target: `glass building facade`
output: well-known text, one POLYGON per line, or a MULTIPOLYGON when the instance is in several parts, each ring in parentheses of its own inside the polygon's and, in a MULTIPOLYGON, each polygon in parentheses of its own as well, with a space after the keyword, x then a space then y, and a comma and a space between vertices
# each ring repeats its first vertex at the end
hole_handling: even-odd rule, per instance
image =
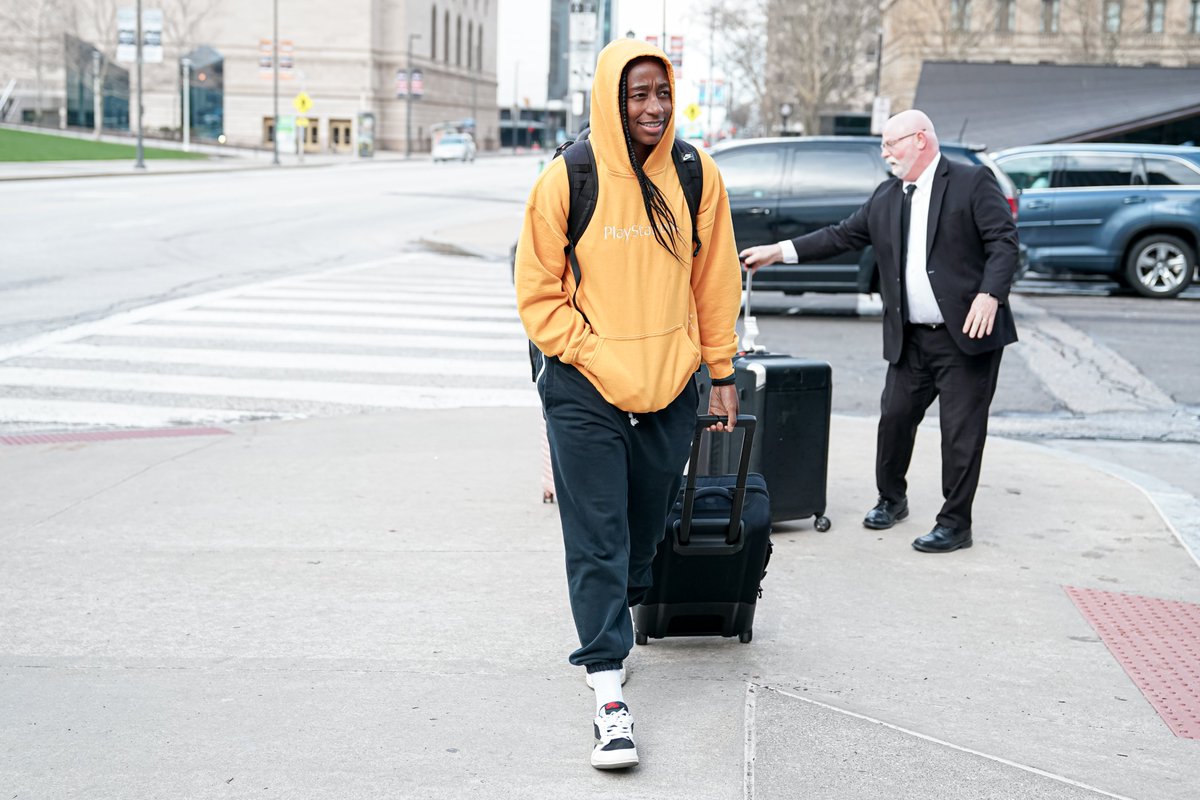
POLYGON ((101 52, 89 43, 67 34, 64 43, 67 125, 84 128, 95 128, 95 116, 94 90, 97 69, 100 75, 102 98, 102 128, 113 130, 129 130, 130 116, 130 83, 128 70, 106 60, 101 52))
MULTIPOLYGON (((224 59, 216 50, 203 45, 189 53, 186 57, 190 63, 188 83, 184 90, 189 92, 189 117, 191 137, 201 139, 217 140, 224 132, 224 59)), ((184 106, 181 102, 180 111, 182 116, 184 106)))

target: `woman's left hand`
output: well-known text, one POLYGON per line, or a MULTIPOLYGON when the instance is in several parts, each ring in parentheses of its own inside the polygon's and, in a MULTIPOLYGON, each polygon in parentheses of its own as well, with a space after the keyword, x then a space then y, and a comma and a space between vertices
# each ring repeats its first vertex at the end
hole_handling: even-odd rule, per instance
POLYGON ((708 414, 712 415, 726 417, 727 421, 723 423, 717 423, 710 426, 706 429, 715 432, 730 432, 735 428, 739 405, 737 390, 735 385, 730 385, 711 386, 708 414))

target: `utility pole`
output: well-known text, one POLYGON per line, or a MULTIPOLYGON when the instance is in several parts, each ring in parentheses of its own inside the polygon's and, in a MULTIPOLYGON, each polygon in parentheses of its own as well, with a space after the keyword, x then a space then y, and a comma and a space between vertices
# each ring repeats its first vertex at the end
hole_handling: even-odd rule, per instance
POLYGON ((471 119, 472 123, 471 130, 471 134, 478 147, 477 92, 478 75, 482 72, 478 56, 475 61, 475 72, 471 74, 471 119))
POLYGON ((714 72, 715 50, 715 31, 717 8, 715 4, 710 8, 710 37, 709 60, 709 71, 707 101, 707 128, 704 138, 711 142, 715 140, 713 120, 713 102, 715 93, 714 72))
POLYGON ((137 97, 137 140, 135 169, 145 170, 143 138, 143 35, 142 0, 137 0, 136 12, 137 16, 136 31, 137 97))
POLYGON ((667 0, 661 0, 662 18, 662 25, 660 45, 661 49, 665 52, 667 51, 667 33, 666 20, 667 16, 666 11, 666 4, 667 0))
POLYGON ((513 100, 511 125, 512 143, 512 151, 514 155, 517 153, 518 144, 517 140, 518 134, 518 119, 519 115, 518 92, 519 61, 514 63, 513 100))
POLYGON ((185 57, 181 59, 183 95, 182 100, 183 117, 182 124, 182 145, 185 152, 190 151, 190 76, 191 62, 189 58, 185 57))
POLYGON ((94 49, 92 53, 93 85, 94 139, 99 140, 102 134, 103 114, 103 84, 101 76, 101 61, 102 57, 100 51, 94 49))
POLYGON ((405 158, 410 159, 412 150, 412 110, 413 88, 413 41, 422 37, 417 33, 409 33, 407 41, 406 114, 406 137, 405 158))
POLYGON ((274 121, 273 122, 273 165, 280 166, 279 152, 279 64, 278 0, 273 0, 273 28, 272 51, 274 121))

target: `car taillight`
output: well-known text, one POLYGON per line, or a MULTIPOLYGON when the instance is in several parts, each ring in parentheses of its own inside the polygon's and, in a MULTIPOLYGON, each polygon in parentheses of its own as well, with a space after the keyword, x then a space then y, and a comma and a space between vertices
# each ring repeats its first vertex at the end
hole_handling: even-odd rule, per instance
POLYGON ((1018 200, 1014 197, 1006 197, 1007 201, 1009 205, 1014 221, 1018 218, 1018 200))

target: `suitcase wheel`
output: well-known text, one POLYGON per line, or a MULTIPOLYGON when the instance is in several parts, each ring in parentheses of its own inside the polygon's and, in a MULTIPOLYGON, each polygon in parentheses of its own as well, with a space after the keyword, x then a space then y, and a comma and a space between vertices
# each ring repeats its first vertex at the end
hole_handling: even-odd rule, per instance
POLYGON ((648 645, 648 636, 640 631, 635 631, 635 643, 638 645, 648 645))
POLYGON ((828 517, 821 515, 814 520, 814 525, 817 531, 821 532, 825 532, 829 530, 831 526, 831 522, 828 517))
POLYGON ((747 629, 738 635, 739 642, 745 644, 751 642, 753 634, 752 633, 752 629, 747 629))

